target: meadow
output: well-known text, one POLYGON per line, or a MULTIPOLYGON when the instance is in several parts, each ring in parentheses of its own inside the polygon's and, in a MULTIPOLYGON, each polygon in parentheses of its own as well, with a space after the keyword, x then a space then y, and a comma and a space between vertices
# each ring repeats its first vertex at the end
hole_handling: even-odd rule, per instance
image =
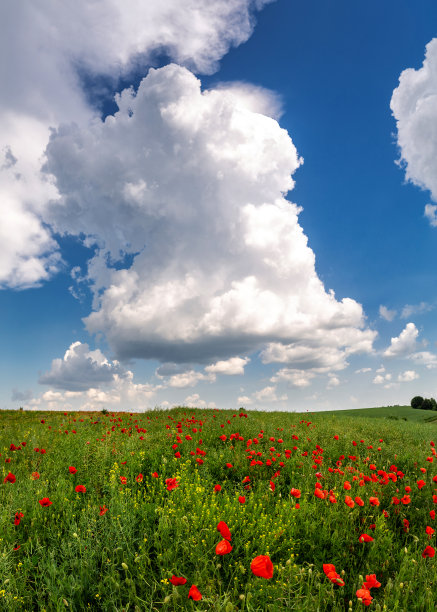
POLYGON ((140 413, 77 413, 6 411, 0 412, 0 449, 3 472, 0 484, 1 544, 0 565, 0 610, 106 610, 110 611, 175 610, 295 610, 299 612, 377 610, 436 611, 435 511, 437 507, 436 422, 427 422, 431 413, 406 407, 325 413, 293 413, 181 409, 140 413))

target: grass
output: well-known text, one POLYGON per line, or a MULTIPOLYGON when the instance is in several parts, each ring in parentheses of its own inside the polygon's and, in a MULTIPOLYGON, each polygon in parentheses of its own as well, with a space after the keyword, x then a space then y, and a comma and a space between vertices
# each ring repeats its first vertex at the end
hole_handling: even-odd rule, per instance
POLYGON ((370 610, 436 610, 437 604, 435 559, 421 556, 427 546, 434 547, 435 537, 424 530, 436 524, 431 512, 437 508, 437 472, 434 446, 435 424, 424 422, 423 412, 406 407, 389 408, 306 414, 219 411, 182 408, 138 414, 118 413, 48 413, 4 411, 0 413, 0 448, 3 471, 0 487, 0 572, 0 610, 226 610, 354 611, 368 609, 355 593, 372 573, 382 586, 372 588, 370 610), (272 559, 273 577, 257 577, 251 570, 252 559, 262 555, 272 559), (223 539, 216 527, 223 520, 230 528, 232 551, 222 556, 216 554, 216 545, 223 539), (333 564, 344 586, 335 585, 325 574, 323 564, 333 564), (203 597, 198 602, 188 598, 191 585, 196 585, 203 597), (186 578, 186 585, 174 586, 170 581, 173 575, 186 578), (345 502, 346 496, 363 500, 350 508, 345 502), (177 486, 168 491, 167 479, 176 479, 177 486), (369 534, 374 540, 360 543, 361 534, 369 534), (290 495, 291 488, 300 490, 300 498, 290 495), (322 492, 322 500, 314 495, 317 486, 322 492), (44 506, 39 503, 46 497, 52 504, 44 506), (389 418, 402 415, 407 421, 389 418), (78 484, 87 489, 77 493, 78 484))
POLYGON ((395 420, 404 420, 414 422, 437 422, 437 412, 433 411, 417 409, 412 409, 411 406, 397 406, 380 407, 356 409, 350 409, 338 411, 327 411, 322 414, 331 416, 335 414, 342 415, 342 417, 351 416, 355 418, 359 417, 370 418, 387 418, 395 420))

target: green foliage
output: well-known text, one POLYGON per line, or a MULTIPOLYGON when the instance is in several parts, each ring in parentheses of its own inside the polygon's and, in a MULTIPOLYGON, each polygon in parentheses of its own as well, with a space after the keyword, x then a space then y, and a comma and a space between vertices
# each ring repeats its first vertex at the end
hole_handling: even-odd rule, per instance
POLYGON ((364 411, 306 414, 248 412, 204 411, 180 407, 169 412, 157 410, 141 414, 115 413, 36 413, 7 411, 0 413, 0 450, 4 468, 0 486, 0 520, 3 527, 0 542, 0 610, 179 610, 295 610, 300 612, 366 610, 355 594, 368 574, 376 574, 382 587, 372 589, 372 610, 436 610, 437 594, 430 586, 435 580, 435 559, 421 557, 426 545, 435 543, 425 533, 425 526, 434 524, 432 517, 435 461, 431 443, 435 425, 412 420, 422 418, 422 411, 399 406, 401 420, 390 420, 397 410, 380 409, 378 419, 364 411), (257 555, 269 555, 275 567, 271 581, 254 576, 249 565, 257 555), (214 549, 222 538, 216 528, 219 521, 226 521, 232 534, 232 551, 221 558, 214 549), (345 582, 344 588, 331 583, 322 569, 331 562, 345 582), (336 502, 314 497, 316 483, 334 495, 336 502), (188 590, 195 583, 204 597, 197 603, 188 599, 188 590), (345 495, 362 498, 364 505, 346 506, 345 495), (169 582, 172 575, 187 577, 186 585, 174 586, 169 582), (392 503, 405 495, 405 487, 411 487, 410 502, 392 503), (175 478, 179 486, 167 491, 166 479, 175 478), (362 532, 373 536, 373 542, 358 542, 362 532), (2 482, 10 471, 16 477, 16 482, 2 482), (301 490, 301 498, 290 496, 291 487, 301 490), (44 507, 38 502, 47 496, 53 504, 44 507), (84 493, 75 492, 77 484, 87 487, 84 493), (23 514, 18 525, 13 524, 18 512, 23 514), (369 503, 376 495, 380 506, 369 503), (262 465, 251 464, 255 457, 262 465), (404 519, 410 523, 404 531, 404 519))
POLYGON ((416 396, 412 398, 411 403, 411 407, 415 409, 417 409, 421 408, 424 401, 424 398, 420 396, 416 396))

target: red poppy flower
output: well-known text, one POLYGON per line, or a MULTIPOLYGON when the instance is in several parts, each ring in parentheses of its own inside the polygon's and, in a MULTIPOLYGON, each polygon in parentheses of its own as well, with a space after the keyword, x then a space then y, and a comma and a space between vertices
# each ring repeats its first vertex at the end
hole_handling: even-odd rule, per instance
POLYGON ((48 506, 52 505, 53 502, 47 497, 43 498, 44 499, 39 500, 39 502, 41 505, 42 506, 48 506))
POLYGON ((165 480, 166 487, 168 491, 172 491, 173 490, 179 486, 179 483, 176 478, 169 478, 165 480))
POLYGON ((360 506, 364 506, 364 502, 361 498, 357 496, 356 498, 355 496, 355 503, 360 506))
POLYGON ((40 474, 37 472, 32 472, 31 477, 32 480, 36 480, 40 478, 40 474))
POLYGON ((246 497, 244 496, 239 496, 239 498, 238 499, 240 504, 244 504, 246 501, 246 497))
POLYGON ((429 514, 429 515, 433 521, 435 518, 435 514, 436 516, 435 510, 431 510, 429 514))
POLYGON ((349 490, 351 489, 351 485, 349 481, 345 481, 343 487, 345 490, 349 490))
POLYGON ((379 506, 380 504, 380 502, 378 498, 376 497, 370 497, 369 499, 369 503, 373 506, 379 506))
POLYGON ((75 487, 75 491, 79 493, 85 493, 86 491, 86 487, 83 485, 78 485, 75 487))
POLYGON ((403 519, 404 528, 403 526, 404 533, 405 532, 407 532, 409 528, 410 523, 409 523, 408 519, 403 519))
POLYGON ((99 515, 102 516, 108 511, 108 507, 107 509, 105 505, 102 507, 103 506, 99 506, 100 510, 99 515))
POLYGON ((69 468, 68 468, 70 473, 73 474, 74 474, 78 471, 77 470, 74 466, 69 466, 69 468))
POLYGON ((214 486, 214 491, 216 492, 220 492, 222 488, 221 485, 218 484, 214 486))
POLYGON ((202 599, 202 596, 197 586, 193 585, 190 588, 188 595, 188 598, 193 600, 198 601, 202 599))
POLYGON ((370 605, 372 601, 372 597, 369 590, 364 588, 357 590, 356 595, 358 599, 359 597, 366 606, 370 605))
POLYGON ((232 551, 232 547, 228 541, 228 540, 224 539, 217 544, 215 551, 217 555, 225 555, 231 552, 232 551))
POLYGON ((230 463, 226 463, 226 467, 229 468, 233 468, 233 465, 230 463))
POLYGON ((370 542, 374 540, 375 539, 367 534, 363 533, 359 538, 359 542, 370 542))
POLYGON ((377 581, 376 576, 376 574, 372 574, 370 575, 366 575, 366 580, 363 584, 363 589, 365 589, 369 590, 372 588, 379 588, 381 585, 381 583, 377 581))
POLYGON ((217 525, 217 531, 221 534, 223 538, 230 541, 232 538, 231 533, 226 522, 222 521, 220 521, 217 525))
POLYGON ((404 495, 400 500, 402 504, 407 505, 411 502, 411 500, 410 496, 406 495, 404 495))
POLYGON ((179 451, 174 454, 175 458, 181 458, 181 454, 179 451))
POLYGON ((300 490, 296 488, 292 488, 290 492, 291 495, 296 498, 300 498, 301 496, 301 492, 300 490))
POLYGON ((425 558, 429 557, 430 558, 434 557, 435 555, 435 550, 432 546, 428 545, 424 550, 422 553, 422 557, 425 558))
POLYGON ((177 586, 186 584, 187 580, 186 578, 182 577, 178 577, 174 575, 169 579, 169 580, 171 584, 177 586))
POLYGON ((143 480, 143 474, 140 473, 136 478, 136 482, 142 482, 143 480))
POLYGON ((323 564, 323 570, 328 579, 334 584, 341 586, 344 586, 344 582, 340 576, 336 571, 335 566, 332 564, 323 564))
POLYGON ((16 479, 15 475, 10 472, 9 472, 7 476, 4 479, 4 483, 8 482, 13 483, 17 482, 16 481, 16 479))
POLYGON ((419 490, 424 487, 426 483, 425 482, 424 480, 418 480, 417 483, 419 490))
POLYGON ((431 537, 435 532, 435 531, 432 527, 428 526, 427 525, 425 531, 427 535, 428 535, 430 539, 431 537))
POLYGON ((23 516, 25 515, 21 512, 17 512, 15 515, 14 521, 14 525, 16 525, 16 526, 20 524, 21 518, 25 517, 23 516))
POLYGON ((252 571, 255 576, 262 577, 270 580, 273 576, 273 565, 269 556, 267 555, 260 555, 253 559, 250 566, 252 571))
POLYGON ((153 472, 155 473, 152 473, 152 477, 157 478, 159 478, 159 476, 157 472, 153 472))
POLYGON ((351 508, 353 508, 355 504, 355 503, 350 496, 345 496, 345 501, 346 505, 347 505, 351 508))

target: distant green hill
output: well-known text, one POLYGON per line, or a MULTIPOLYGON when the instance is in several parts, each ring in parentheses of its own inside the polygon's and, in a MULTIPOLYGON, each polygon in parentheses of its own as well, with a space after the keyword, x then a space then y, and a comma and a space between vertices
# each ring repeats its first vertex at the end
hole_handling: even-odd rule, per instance
POLYGON ((420 423, 437 423, 437 411, 414 409, 409 406, 387 406, 383 407, 369 408, 328 411, 322 413, 324 416, 331 415, 338 417, 343 417, 378 418, 382 418, 394 420, 405 420, 420 423))

